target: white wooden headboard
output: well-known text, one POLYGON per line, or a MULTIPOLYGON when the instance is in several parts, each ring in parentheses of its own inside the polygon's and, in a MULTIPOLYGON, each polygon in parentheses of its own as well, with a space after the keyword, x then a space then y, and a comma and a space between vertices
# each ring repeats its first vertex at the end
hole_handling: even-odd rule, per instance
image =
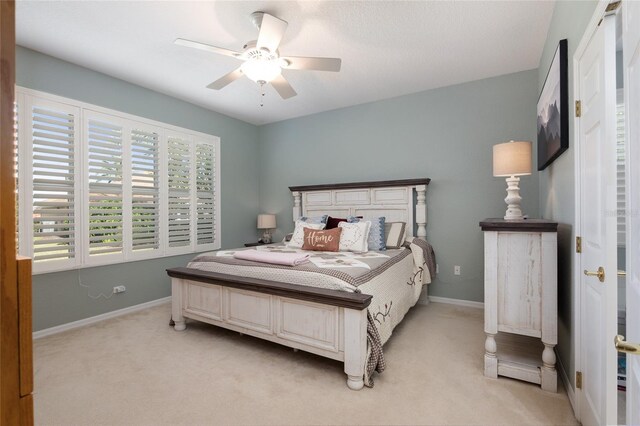
POLYGON ((402 221, 407 223, 407 236, 412 237, 415 223, 417 227, 417 237, 426 239, 427 208, 426 203, 426 188, 430 181, 429 178, 399 180, 301 186, 289 187, 294 199, 293 214, 293 221, 302 216, 316 216, 325 214, 335 217, 345 218, 349 215, 362 216, 366 219, 375 217, 384 216, 387 222, 393 222, 402 221), (414 219, 414 190, 416 192, 415 215, 414 219))

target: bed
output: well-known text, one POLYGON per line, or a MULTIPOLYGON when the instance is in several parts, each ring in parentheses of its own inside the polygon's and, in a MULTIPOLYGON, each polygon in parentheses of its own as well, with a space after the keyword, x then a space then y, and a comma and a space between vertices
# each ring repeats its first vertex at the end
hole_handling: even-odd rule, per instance
POLYGON ((294 267, 280 266, 236 259, 233 254, 242 250, 259 250, 267 252, 300 252, 281 243, 241 249, 223 250, 199 255, 185 267, 167 270, 172 282, 172 316, 177 332, 186 329, 186 318, 208 323, 343 362, 349 388, 354 390, 373 385, 372 372, 384 370, 382 347, 396 326, 415 303, 435 272, 434 252, 426 241, 426 189, 430 179, 420 179, 290 187, 293 198, 293 217, 330 215, 334 217, 361 216, 365 219, 384 215, 389 222, 407 222, 404 247, 365 253, 339 253, 311 252, 311 262, 294 267))

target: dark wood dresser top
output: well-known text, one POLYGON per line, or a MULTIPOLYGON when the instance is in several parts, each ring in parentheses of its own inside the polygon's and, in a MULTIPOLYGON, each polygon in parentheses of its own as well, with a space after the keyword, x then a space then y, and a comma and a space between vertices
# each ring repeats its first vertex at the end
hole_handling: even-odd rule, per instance
POLYGON ((507 220, 500 218, 488 218, 481 221, 479 225, 483 231, 498 231, 521 232, 557 232, 558 223, 553 221, 542 219, 507 220))

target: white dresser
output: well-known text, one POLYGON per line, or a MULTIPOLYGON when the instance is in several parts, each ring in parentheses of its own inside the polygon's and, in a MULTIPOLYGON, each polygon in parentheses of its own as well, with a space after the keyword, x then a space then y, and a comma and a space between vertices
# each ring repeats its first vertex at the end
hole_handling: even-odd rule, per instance
POLYGON ((498 375, 540 384, 543 390, 557 392, 557 373, 555 367, 556 359, 554 348, 557 343, 557 222, 534 219, 518 220, 486 219, 479 224, 484 233, 485 272, 484 276, 485 310, 485 342, 484 375, 496 379, 498 375))

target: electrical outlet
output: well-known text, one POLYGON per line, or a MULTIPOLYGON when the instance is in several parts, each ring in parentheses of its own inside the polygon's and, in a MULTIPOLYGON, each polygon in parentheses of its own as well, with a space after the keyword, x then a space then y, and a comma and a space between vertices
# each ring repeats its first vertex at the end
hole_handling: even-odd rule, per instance
POLYGON ((457 265, 455 265, 454 268, 454 275, 461 275, 461 266, 457 265))
POLYGON ((123 285, 118 285, 120 286, 116 286, 113 288, 113 292, 114 294, 118 293, 122 293, 126 291, 126 287, 123 285))

